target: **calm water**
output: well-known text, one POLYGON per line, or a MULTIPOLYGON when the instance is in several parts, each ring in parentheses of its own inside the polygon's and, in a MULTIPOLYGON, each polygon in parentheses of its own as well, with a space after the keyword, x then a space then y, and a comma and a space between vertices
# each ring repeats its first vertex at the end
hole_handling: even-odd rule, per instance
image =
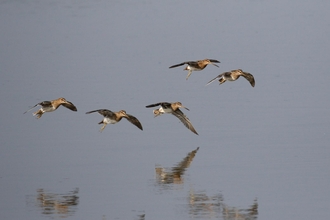
POLYGON ((1 100, 0 165, 0 219, 159 219, 289 219, 328 219, 330 215, 330 153, 329 80, 330 22, 328 1, 205 1, 129 1, 33 1, 0 1, 0 96, 1 100), (195 135, 183 126, 178 119, 170 115, 154 118, 151 110, 144 106, 161 101, 181 101, 190 111, 182 110, 190 119, 199 134, 195 135), (140 120, 145 130, 141 131, 124 119, 116 125, 108 125, 101 134, 98 123, 103 118, 97 114, 85 115, 86 111, 105 108, 115 111, 123 109, 140 120), (73 112, 63 107, 36 120, 31 113, 23 114, 30 106, 42 101, 63 97, 77 105, 78 112, 73 112), (235 82, 227 82, 220 86, 216 82, 206 87, 207 82, 222 72, 239 68, 254 74, 256 81, 255 89, 243 78, 235 82), (205 58, 220 59, 219 68, 211 65, 201 72, 193 72, 188 81, 183 67, 168 69, 172 65, 185 61, 205 58))

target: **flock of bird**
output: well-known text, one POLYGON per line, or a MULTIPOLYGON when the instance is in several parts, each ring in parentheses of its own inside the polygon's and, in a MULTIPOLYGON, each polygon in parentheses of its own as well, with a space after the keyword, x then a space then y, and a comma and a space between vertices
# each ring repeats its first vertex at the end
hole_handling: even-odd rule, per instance
MULTIPOLYGON (((181 102, 175 102, 171 103, 167 102, 160 102, 153 104, 147 105, 146 108, 150 108, 160 106, 158 109, 153 110, 154 117, 160 116, 165 113, 171 114, 178 118, 186 127, 194 133, 198 135, 197 131, 195 129, 189 119, 179 108, 183 108, 189 111, 189 109, 182 105, 181 102)), ((108 124, 114 124, 118 122, 123 118, 125 118, 130 122, 140 129, 143 130, 142 124, 140 122, 134 115, 127 114, 125 110, 121 110, 117 112, 114 112, 107 109, 99 109, 86 112, 86 114, 89 114, 97 112, 105 118, 98 124, 103 124, 100 130, 101 133, 108 124)), ((64 98, 60 98, 50 101, 45 101, 38 103, 24 113, 24 114, 37 106, 41 106, 41 108, 32 114, 38 119, 46 112, 52 112, 56 110, 61 105, 73 111, 77 111, 76 106, 72 102, 68 101, 64 98)), ((253 75, 249 73, 245 72, 240 69, 222 73, 210 81, 205 85, 208 85, 217 79, 221 84, 227 81, 233 81, 237 80, 241 76, 242 76, 249 81, 252 87, 256 86, 255 85, 255 81, 253 75)), ((205 59, 203 60, 182 62, 182 63, 171 66, 168 68, 173 68, 187 64, 184 70, 188 70, 188 74, 186 77, 187 81, 193 71, 201 71, 209 64, 220 67, 214 63, 221 63, 217 60, 213 59, 205 59)))

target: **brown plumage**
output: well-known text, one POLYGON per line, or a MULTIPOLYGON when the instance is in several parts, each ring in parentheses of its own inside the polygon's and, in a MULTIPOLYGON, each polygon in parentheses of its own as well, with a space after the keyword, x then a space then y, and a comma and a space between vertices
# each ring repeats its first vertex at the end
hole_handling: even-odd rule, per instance
POLYGON ((135 117, 131 115, 126 113, 126 111, 122 110, 121 110, 117 112, 113 112, 107 109, 98 109, 100 110, 95 110, 87 112, 85 113, 88 114, 96 112, 97 112, 103 116, 104 116, 104 119, 98 124, 103 124, 103 125, 100 130, 100 132, 102 132, 108 123, 109 124, 114 124, 118 122, 123 118, 125 118, 130 122, 136 126, 140 129, 143 130, 142 126, 139 120, 135 117))
POLYGON ((156 107, 157 106, 161 106, 160 108, 153 111, 155 117, 165 113, 173 114, 176 117, 190 130, 194 133, 198 135, 197 131, 194 128, 188 117, 178 108, 185 108, 186 110, 190 110, 181 104, 181 102, 168 103, 169 102, 159 102, 161 103, 157 103, 146 106, 146 108, 156 107))
POLYGON ((37 106, 40 105, 41 107, 38 111, 34 112, 33 115, 34 117, 35 115, 38 120, 45 112, 50 112, 55 111, 58 107, 62 105, 67 108, 73 111, 77 111, 77 110, 76 106, 72 103, 61 97, 61 98, 56 99, 51 101, 45 101, 38 103, 34 106, 25 112, 22 114, 24 114, 31 110, 37 106))
POLYGON ((203 59, 205 60, 190 61, 186 61, 179 64, 174 65, 169 67, 169 68, 173 68, 187 64, 187 65, 184 70, 188 70, 188 75, 186 76, 186 80, 188 79, 192 72, 193 71, 200 71, 204 69, 208 64, 211 64, 215 66, 220 67, 214 63, 220 63, 220 61, 213 59, 203 59))
POLYGON ((225 72, 219 75, 207 83, 206 85, 208 85, 214 81, 218 79, 219 79, 220 84, 221 84, 227 81, 233 81, 237 80, 240 76, 242 76, 249 81, 252 87, 256 86, 255 85, 255 80, 253 75, 249 73, 245 72, 244 72, 240 69, 236 69, 238 70, 233 70, 229 72, 225 72))

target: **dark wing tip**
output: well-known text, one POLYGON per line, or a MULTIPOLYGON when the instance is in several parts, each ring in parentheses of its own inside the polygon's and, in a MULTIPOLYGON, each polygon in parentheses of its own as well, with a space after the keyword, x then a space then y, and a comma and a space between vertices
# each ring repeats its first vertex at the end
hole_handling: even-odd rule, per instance
POLYGON ((250 83, 253 88, 255 85, 255 80, 253 75, 249 73, 245 72, 244 73, 243 77, 245 77, 250 83))
POLYGON ((151 104, 144 107, 148 108, 155 107, 161 105, 161 103, 154 103, 156 104, 151 104))
POLYGON ((169 68, 173 68, 184 65, 186 62, 184 62, 182 63, 170 66, 169 68))
POLYGON ((191 131, 197 135, 198 135, 197 131, 195 129, 187 116, 179 109, 176 110, 176 111, 172 113, 175 116, 181 121, 184 125, 185 126, 191 131))
POLYGON ((250 83, 252 87, 255 87, 255 80, 253 76, 251 74, 252 77, 250 83))
POLYGON ((143 129, 142 125, 139 120, 138 121, 135 117, 136 121, 133 122, 135 123, 131 122, 141 130, 143 131, 143 129))
POLYGON ((142 124, 140 122, 137 118, 131 115, 127 114, 128 118, 126 118, 129 122, 133 124, 141 130, 143 130, 142 124))
POLYGON ((77 112, 77 110, 76 106, 72 105, 69 109, 73 111, 77 112))
POLYGON ((190 130, 197 135, 199 135, 191 123, 191 127, 190 125, 189 130, 190 130))
POLYGON ((73 103, 69 102, 67 103, 63 103, 62 105, 67 108, 73 111, 77 111, 77 109, 75 105, 73 103))

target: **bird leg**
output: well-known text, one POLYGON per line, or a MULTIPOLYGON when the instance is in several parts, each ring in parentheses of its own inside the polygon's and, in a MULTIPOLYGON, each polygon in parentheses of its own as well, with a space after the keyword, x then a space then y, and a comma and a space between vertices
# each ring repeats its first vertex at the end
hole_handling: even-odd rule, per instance
POLYGON ((106 126, 108 124, 104 123, 103 124, 103 125, 100 130, 100 132, 102 132, 106 126))
POLYGON ((187 74, 186 79, 187 81, 192 72, 191 70, 188 70, 188 76, 187 74))
POLYGON ((42 116, 43 112, 40 108, 39 110, 33 113, 33 116, 36 116, 37 120, 38 119, 42 116))

